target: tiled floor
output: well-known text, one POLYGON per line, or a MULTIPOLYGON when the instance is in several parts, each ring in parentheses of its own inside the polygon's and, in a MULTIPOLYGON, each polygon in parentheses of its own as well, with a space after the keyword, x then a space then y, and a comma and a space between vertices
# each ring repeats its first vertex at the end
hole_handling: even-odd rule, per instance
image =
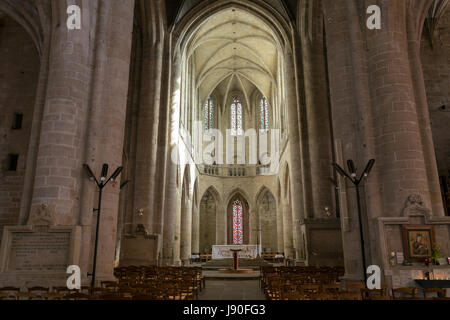
POLYGON ((261 290, 259 286, 259 280, 206 280, 206 286, 204 290, 199 294, 199 300, 265 300, 265 297, 261 290))

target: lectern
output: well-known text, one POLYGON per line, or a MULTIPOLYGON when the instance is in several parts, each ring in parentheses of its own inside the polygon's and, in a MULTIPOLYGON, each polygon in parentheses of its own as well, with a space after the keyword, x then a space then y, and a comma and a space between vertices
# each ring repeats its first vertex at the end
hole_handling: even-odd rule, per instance
POLYGON ((240 249, 230 249, 230 250, 233 254, 234 264, 233 262, 234 269, 236 272, 239 268, 239 252, 243 251, 240 249))

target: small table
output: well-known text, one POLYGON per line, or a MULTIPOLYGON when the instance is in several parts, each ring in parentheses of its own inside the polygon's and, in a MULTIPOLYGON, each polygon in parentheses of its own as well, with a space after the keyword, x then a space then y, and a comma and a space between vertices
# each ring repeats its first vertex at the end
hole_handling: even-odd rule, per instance
POLYGON ((450 288, 450 280, 417 280, 416 278, 415 282, 425 289, 434 288, 439 288, 446 289, 450 288))
POLYGON ((450 287, 450 280, 420 280, 416 279, 415 282, 420 285, 423 289, 432 289, 436 288, 443 289, 449 289, 450 287))

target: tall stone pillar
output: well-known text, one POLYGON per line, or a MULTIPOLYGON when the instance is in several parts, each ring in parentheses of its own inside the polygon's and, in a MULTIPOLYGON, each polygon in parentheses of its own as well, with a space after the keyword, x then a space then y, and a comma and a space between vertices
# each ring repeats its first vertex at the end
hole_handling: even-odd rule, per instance
POLYGON ((227 211, 223 204, 218 202, 216 205, 216 244, 219 245, 226 245, 227 243, 227 211))
MULTIPOLYGON (((370 158, 376 158, 373 137, 373 126, 374 120, 371 113, 372 106, 369 88, 369 78, 367 68, 366 51, 363 34, 365 25, 359 18, 360 2, 344 0, 328 0, 323 2, 325 18, 325 25, 329 83, 330 87, 333 133, 335 140, 335 161, 345 168, 347 159, 353 159, 360 172, 370 158)), ((359 280, 363 278, 362 267, 362 259, 356 199, 354 186, 338 176, 340 189, 341 219, 342 238, 345 268, 346 273, 345 278, 359 280)), ((367 228, 376 229, 380 203, 378 195, 379 189, 377 183, 377 165, 369 178, 362 187, 364 194, 362 198, 366 205, 363 214, 363 224, 365 232, 366 244, 371 243, 373 248, 379 247, 378 241, 367 232, 367 228), (367 219, 374 219, 368 224, 367 219)), ((369 246, 366 246, 367 259, 369 260, 370 254, 369 246)))
POLYGON ((303 247, 301 234, 300 221, 305 218, 304 207, 302 203, 304 190, 303 188, 302 171, 302 159, 300 150, 301 146, 301 141, 299 133, 299 117, 298 108, 299 108, 297 96, 294 58, 290 52, 285 54, 285 76, 287 104, 289 121, 290 164, 289 169, 291 195, 295 195, 289 200, 292 205, 292 217, 288 220, 292 229, 293 235, 293 246, 297 251, 303 247))
MULTIPOLYGON (((87 138, 88 142, 84 155, 86 164, 87 162, 97 175, 103 163, 108 163, 110 167, 109 174, 111 175, 116 168, 122 165, 124 132, 125 128, 128 91, 130 75, 130 68, 134 11, 134 0, 128 0, 121 2, 114 2, 102 0, 98 7, 97 36, 96 40, 94 81, 92 86, 91 101, 87 138)), ((98 281, 115 279, 113 275, 115 255, 115 244, 119 207, 120 180, 104 189, 100 222, 96 273, 98 281)), ((84 201, 82 207, 82 224, 90 219, 90 224, 94 231, 96 224, 95 215, 90 214, 95 202, 88 207, 84 201)), ((84 188, 88 182, 89 186, 83 190, 87 191, 92 187, 92 183, 85 178, 87 174, 83 171, 84 188)), ((91 244, 94 244, 95 232, 91 232, 91 244)), ((83 193, 83 199, 88 200, 90 196, 83 193)), ((91 253, 91 261, 94 255, 91 253)))
POLYGON ((279 199, 277 205, 277 213, 276 217, 277 219, 277 252, 282 253, 284 252, 284 230, 283 207, 280 203, 282 199, 279 199))
POLYGON ((164 68, 163 64, 165 59, 164 54, 164 46, 166 35, 166 31, 164 25, 163 5, 160 0, 154 1, 145 0, 146 6, 140 10, 147 10, 148 20, 144 22, 143 42, 142 75, 140 95, 140 105, 137 132, 136 164, 135 187, 135 210, 143 209, 144 216, 140 222, 147 226, 153 233, 158 231, 154 230, 155 208, 155 193, 159 187, 156 182, 156 176, 158 168, 157 160, 160 112, 163 112, 161 107, 162 99, 162 80, 164 68))
POLYGON ((179 213, 177 205, 177 169, 179 164, 178 155, 179 130, 180 112, 181 69, 181 56, 179 52, 174 52, 172 64, 171 77, 169 119, 168 127, 169 145, 168 152, 166 156, 166 174, 164 207, 163 244, 163 263, 167 264, 171 264, 180 259, 176 255, 175 251, 179 248, 179 238, 176 238, 175 232, 176 226, 176 218, 179 213))
POLYGON ((249 240, 250 240, 249 244, 252 245, 257 245, 258 241, 259 230, 261 226, 260 223, 260 208, 257 208, 257 210, 250 209, 249 212, 250 221, 249 226, 249 240))
MULTIPOLYGON (((80 265, 84 282, 92 266, 96 220, 92 210, 96 205, 95 189, 83 170, 82 164, 87 162, 98 176, 102 163, 108 163, 112 170, 121 165, 129 76, 132 26, 133 22, 134 0, 121 2, 99 1, 97 5, 88 2, 82 9, 82 30, 69 30, 65 24, 67 17, 67 6, 61 5, 54 9, 55 19, 60 21, 53 31, 50 47, 50 53, 46 99, 42 118, 32 199, 32 211, 42 203, 54 208, 56 225, 67 226, 82 225, 82 240, 80 244, 80 265)), ((96 274, 98 280, 113 278, 113 274, 119 191, 118 186, 110 185, 104 190, 100 224, 99 239, 96 274)))
POLYGON ((437 167, 436 156, 431 128, 430 110, 428 104, 421 58, 421 32, 423 24, 419 24, 422 22, 421 15, 425 12, 425 8, 429 5, 426 1, 416 1, 414 4, 407 7, 407 30, 409 55, 415 98, 417 109, 418 119, 423 147, 425 166, 426 164, 428 184, 430 196, 430 207, 434 216, 445 216, 442 200, 438 169, 437 167))
POLYGON ((181 260, 185 266, 189 263, 190 257, 192 253, 192 199, 188 198, 190 199, 186 199, 184 204, 182 204, 181 219, 181 225, 180 248, 180 252, 181 260))
MULTIPOLYGON (((326 59, 325 55, 323 34, 315 30, 320 30, 316 23, 323 24, 317 3, 308 0, 309 6, 313 6, 314 18, 312 23, 305 28, 302 25, 299 31, 301 35, 304 82, 304 88, 306 107, 306 117, 308 137, 309 167, 311 179, 312 207, 311 217, 316 218, 321 218, 325 207, 332 207, 333 203, 332 192, 332 186, 328 178, 332 175, 332 136, 331 131, 329 106, 326 69, 326 59)), ((305 9, 301 10, 312 19, 309 10, 305 9)))
POLYGON ((284 203, 282 207, 283 207, 283 223, 284 245, 284 250, 283 250, 286 258, 289 259, 293 259, 293 245, 294 243, 293 238, 292 217, 292 212, 291 207, 289 203, 284 203))
POLYGON ((192 253, 200 253, 200 210, 198 204, 194 203, 193 202, 192 217, 192 253))
POLYGON ((375 32, 367 32, 368 60, 369 76, 372 101, 372 113, 374 120, 374 137, 376 149, 377 171, 380 183, 381 211, 381 216, 400 216, 408 195, 417 194, 421 196, 428 207, 431 203, 431 199, 426 164, 413 83, 408 48, 408 37, 406 23, 406 15, 408 3, 404 1, 388 1, 383 10, 383 27, 375 32))

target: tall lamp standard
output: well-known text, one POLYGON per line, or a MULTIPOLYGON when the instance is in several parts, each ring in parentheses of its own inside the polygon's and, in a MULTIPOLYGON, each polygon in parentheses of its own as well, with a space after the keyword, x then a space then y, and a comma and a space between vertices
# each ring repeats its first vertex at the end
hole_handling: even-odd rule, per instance
POLYGON ((364 178, 367 178, 373 167, 375 163, 374 158, 368 162, 364 171, 358 179, 356 167, 353 160, 348 160, 347 164, 350 174, 349 174, 339 165, 337 163, 333 163, 334 168, 344 179, 347 178, 355 185, 357 198, 357 203, 359 223, 360 239, 362 256, 363 270, 363 274, 365 282, 367 282, 366 265, 366 260, 364 239, 363 235, 361 205, 361 200, 359 187, 364 178))
POLYGON ((94 212, 97 212, 97 220, 95 240, 94 256, 93 263, 93 267, 91 283, 91 288, 95 288, 96 266, 97 260, 98 240, 100 220, 101 207, 102 201, 102 194, 103 190, 110 181, 114 181, 119 175, 123 169, 123 167, 118 167, 111 176, 107 180, 109 164, 103 164, 101 176, 99 180, 96 178, 89 165, 85 164, 83 166, 88 174, 89 178, 96 183, 99 191, 98 201, 98 205, 97 209, 94 209, 94 212))

